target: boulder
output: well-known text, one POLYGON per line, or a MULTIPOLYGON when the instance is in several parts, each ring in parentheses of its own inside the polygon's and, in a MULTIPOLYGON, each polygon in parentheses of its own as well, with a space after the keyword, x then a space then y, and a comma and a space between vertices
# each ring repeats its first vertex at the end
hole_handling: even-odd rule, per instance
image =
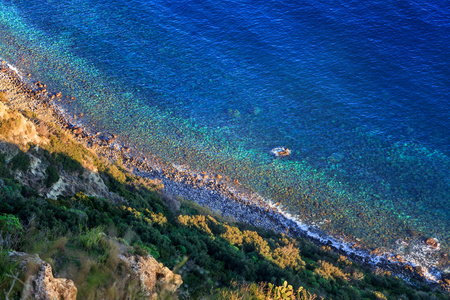
POLYGON ((83 129, 79 127, 77 127, 73 129, 73 133, 77 135, 80 134, 82 134, 83 133, 83 129))
POLYGON ((425 243, 433 248, 437 248, 439 244, 438 245, 438 241, 436 241, 436 240, 432 238, 428 238, 425 242, 425 243))
POLYGON ((157 261, 150 255, 145 257, 139 256, 129 256, 119 255, 119 258, 129 266, 132 271, 138 278, 142 289, 145 295, 151 299, 156 299, 157 297, 158 288, 162 291, 174 292, 179 288, 182 283, 181 276, 174 273, 162 264, 157 261))

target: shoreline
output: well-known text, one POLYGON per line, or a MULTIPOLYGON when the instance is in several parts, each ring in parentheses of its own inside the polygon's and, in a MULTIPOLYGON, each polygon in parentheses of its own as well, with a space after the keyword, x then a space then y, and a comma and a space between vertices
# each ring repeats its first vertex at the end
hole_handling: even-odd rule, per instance
MULTIPOLYGON (((426 281, 431 284, 438 284, 442 274, 436 269, 428 269, 407 261, 391 253, 371 251, 356 243, 343 241, 328 235, 320 230, 304 224, 285 213, 276 206, 266 202, 257 194, 244 191, 228 180, 210 174, 194 172, 185 166, 167 165, 156 158, 143 157, 141 153, 121 144, 119 139, 112 133, 93 132, 88 128, 84 128, 71 123, 68 114, 61 110, 54 101, 61 97, 60 93, 48 93, 45 84, 28 82, 14 67, 2 62, 0 75, 1 79, 5 78, 11 86, 8 95, 14 95, 16 100, 12 105, 16 109, 27 108, 36 113, 41 119, 44 115, 64 130, 70 131, 75 139, 98 154, 112 161, 122 159, 124 164, 129 171, 136 175, 161 180, 164 185, 164 194, 176 197, 180 196, 216 211, 220 211, 223 215, 232 217, 238 221, 281 233, 289 232, 291 235, 305 238, 320 246, 327 246, 339 253, 347 255, 350 259, 372 268, 380 268, 391 271, 396 275, 405 279, 412 278, 426 281)), ((439 247, 434 249, 430 246, 424 245, 431 251, 437 251, 439 247)))

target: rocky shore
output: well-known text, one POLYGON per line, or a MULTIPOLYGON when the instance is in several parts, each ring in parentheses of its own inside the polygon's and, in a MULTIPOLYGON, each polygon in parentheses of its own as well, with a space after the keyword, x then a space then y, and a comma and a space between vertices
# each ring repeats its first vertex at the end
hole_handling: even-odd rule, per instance
MULTIPOLYGON (((316 228, 302 224, 283 212, 278 206, 268 203, 258 195, 247 191, 240 187, 238 182, 229 180, 217 174, 210 174, 191 170, 186 166, 169 165, 154 157, 143 157, 141 153, 121 143, 120 138, 113 133, 105 132, 95 132, 88 128, 84 128, 75 124, 72 117, 64 113, 57 105, 58 99, 65 98, 70 100, 70 95, 63 95, 58 92, 49 91, 44 83, 29 80, 27 75, 20 75, 4 62, 0 64, 0 98, 5 98, 11 107, 20 110, 27 110, 37 115, 34 121, 37 125, 42 120, 50 122, 72 134, 73 138, 104 157, 112 161, 121 161, 127 169, 137 175, 160 181, 164 184, 164 193, 169 197, 181 197, 198 203, 225 216, 260 227, 307 238, 317 245, 329 247, 334 250, 347 256, 357 262, 376 268, 387 270, 406 279, 413 277, 428 282, 433 285, 439 284, 450 291, 450 279, 435 270, 424 268, 407 261, 399 256, 377 250, 369 250, 353 242, 344 242, 340 239, 328 236, 316 228)), ((423 243, 424 250, 433 251, 439 247, 438 241, 428 240, 423 243)))

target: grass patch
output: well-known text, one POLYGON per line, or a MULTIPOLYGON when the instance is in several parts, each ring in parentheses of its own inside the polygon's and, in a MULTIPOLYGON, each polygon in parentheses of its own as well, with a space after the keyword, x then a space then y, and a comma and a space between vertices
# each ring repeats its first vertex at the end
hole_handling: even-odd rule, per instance
POLYGON ((79 239, 80 243, 84 248, 88 250, 92 250, 100 247, 103 242, 104 244, 104 237, 105 235, 101 227, 97 227, 89 230, 85 233, 79 236, 79 239))
POLYGON ((7 250, 5 249, 0 249, 0 290, 2 292, 1 296, 12 297, 8 299, 20 299, 15 297, 20 293, 21 288, 18 283, 17 285, 10 276, 18 274, 18 270, 19 262, 15 261, 11 259, 7 250))

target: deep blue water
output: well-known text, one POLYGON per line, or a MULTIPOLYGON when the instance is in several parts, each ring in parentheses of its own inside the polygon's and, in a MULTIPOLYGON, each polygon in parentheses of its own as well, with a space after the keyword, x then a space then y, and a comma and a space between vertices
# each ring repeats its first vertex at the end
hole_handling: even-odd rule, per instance
POLYGON ((37 79, 46 82, 51 88, 77 100, 61 103, 71 114, 84 113, 80 122, 97 130, 113 131, 145 153, 149 152, 171 163, 188 165, 195 169, 212 171, 237 180, 244 186, 283 206, 306 222, 324 223, 321 227, 330 232, 354 236, 373 246, 394 247, 397 240, 432 237, 442 242, 442 248, 448 253, 450 242, 450 86, 449 45, 450 28, 448 3, 441 1, 200 1, 171 1, 121 0, 48 1, 0 0, 0 56, 37 79), (289 159, 274 159, 269 152, 276 146, 289 147, 294 152, 289 159))

